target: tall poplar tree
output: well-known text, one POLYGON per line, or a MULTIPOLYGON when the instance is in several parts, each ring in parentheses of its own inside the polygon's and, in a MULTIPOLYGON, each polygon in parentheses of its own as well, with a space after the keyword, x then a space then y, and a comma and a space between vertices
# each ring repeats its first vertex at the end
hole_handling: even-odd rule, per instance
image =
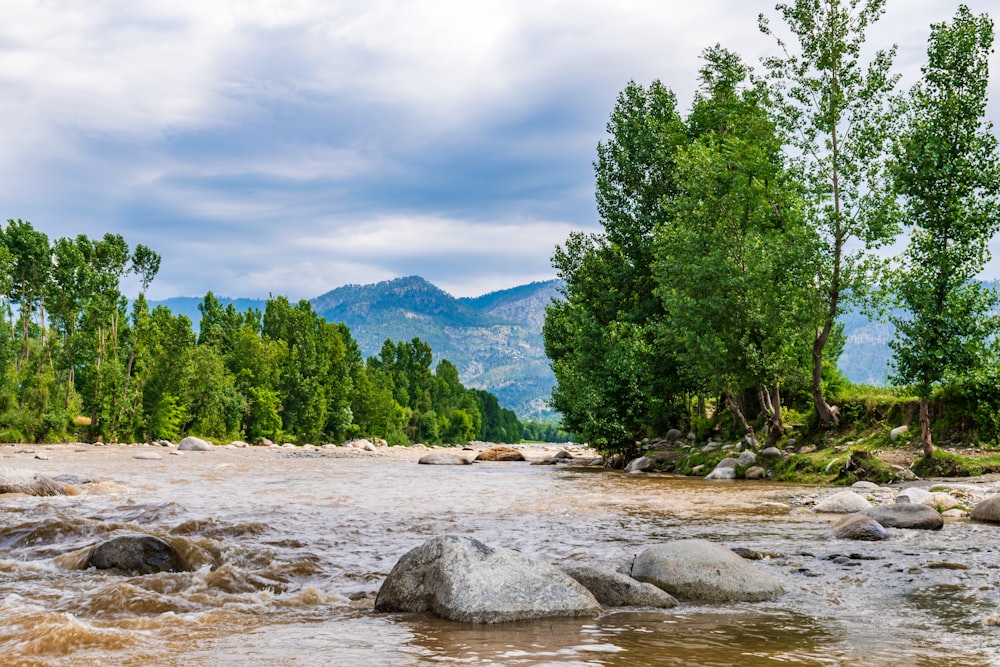
POLYGON ((654 268, 665 309, 669 314, 663 325, 673 338, 683 341, 678 357, 701 391, 721 396, 749 434, 755 433, 738 400, 746 391, 755 391, 766 420, 765 429, 771 443, 784 434, 780 388, 788 379, 805 376, 811 342, 808 315, 801 306, 808 301, 815 237, 802 220, 799 186, 786 172, 780 138, 766 110, 766 89, 749 83, 749 70, 734 53, 716 46, 703 54, 706 64, 701 72, 702 86, 687 121, 694 140, 677 154, 678 195, 667 204, 674 217, 658 231, 658 258, 654 268))
POLYGON ((933 24, 922 81, 913 90, 908 125, 900 139, 893 171, 899 193, 904 199, 907 225, 913 227, 897 286, 898 299, 906 315, 893 318, 898 338, 890 344, 894 353, 895 381, 915 385, 920 398, 921 443, 925 456, 935 451, 930 431, 929 400, 934 384, 969 371, 979 363, 989 337, 996 335, 996 318, 990 314, 999 301, 996 291, 975 280, 990 257, 988 243, 1000 228, 1000 162, 997 139, 990 123, 983 121, 987 103, 988 63, 993 43, 993 23, 986 15, 975 16, 962 4, 951 23, 933 24))
POLYGON ((889 73, 895 48, 877 51, 867 65, 861 58, 868 28, 884 14, 885 0, 796 0, 775 6, 793 35, 789 42, 778 37, 763 14, 758 21, 761 31, 775 38, 783 55, 764 60, 777 104, 776 117, 782 123, 797 154, 796 163, 806 186, 807 217, 822 239, 817 266, 811 392, 821 425, 837 423, 837 414, 826 401, 822 385, 823 354, 845 302, 861 300, 871 282, 875 262, 869 251, 891 241, 897 235, 894 200, 884 171, 892 134, 892 102, 897 77, 889 73))

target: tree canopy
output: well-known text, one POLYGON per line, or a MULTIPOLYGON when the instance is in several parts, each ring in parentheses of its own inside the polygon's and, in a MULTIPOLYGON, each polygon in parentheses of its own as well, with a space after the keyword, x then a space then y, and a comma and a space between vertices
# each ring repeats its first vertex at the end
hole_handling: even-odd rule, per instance
POLYGON ((199 306, 201 322, 196 336, 189 319, 159 305, 151 311, 144 295, 158 271, 162 258, 141 243, 130 249, 124 238, 111 234, 95 240, 82 235, 53 242, 25 220, 9 220, 0 230, 0 299, 7 324, 0 329, 0 440, 37 441, 88 438, 116 441, 175 439, 189 433, 216 439, 268 439, 298 442, 336 442, 360 436, 384 438, 393 442, 464 443, 476 438, 517 443, 522 428, 514 412, 501 408, 492 394, 462 386, 455 366, 442 358, 434 369, 431 347, 418 339, 397 343, 387 340, 381 356, 365 360, 346 325, 324 321, 305 300, 294 304, 282 295, 268 299, 263 310, 237 311, 208 292, 199 306), (121 280, 129 273, 137 275, 141 293, 131 302, 121 293, 121 280))

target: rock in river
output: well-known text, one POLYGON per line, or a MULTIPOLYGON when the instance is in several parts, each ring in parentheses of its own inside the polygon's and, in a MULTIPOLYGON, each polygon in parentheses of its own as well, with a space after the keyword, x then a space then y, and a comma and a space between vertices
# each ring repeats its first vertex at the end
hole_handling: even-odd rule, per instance
POLYGON ((100 543, 93 548, 86 561, 85 568, 108 569, 119 570, 127 573, 146 574, 161 572, 181 572, 190 571, 172 545, 160 538, 148 535, 125 535, 100 543))
POLYGON ((490 547, 472 538, 449 535, 434 538, 406 553, 392 569, 379 591, 375 604, 376 611, 431 612, 448 620, 477 623, 494 623, 555 616, 593 616, 601 611, 599 603, 587 589, 556 566, 529 558, 514 550, 490 547))
POLYGON ((871 503, 853 491, 846 490, 837 493, 825 499, 819 503, 813 508, 815 512, 822 513, 845 513, 843 514, 858 512, 872 507, 871 503))
POLYGON ((943 527, 944 520, 937 511, 927 505, 919 504, 896 503, 887 505, 876 506, 865 510, 862 513, 873 518, 884 527, 915 529, 923 529, 938 530, 943 527))
POLYGON ((641 582, 623 574, 587 566, 563 567, 565 572, 589 590, 602 605, 613 607, 635 606, 640 607, 672 608, 678 604, 677 600, 667 592, 650 583, 641 582))
POLYGON ((845 539, 869 541, 880 541, 886 538, 885 528, 873 518, 860 514, 853 514, 845 517, 834 526, 834 536, 840 539, 845 539))
POLYGON ((462 456, 455 454, 443 452, 433 452, 422 457, 418 460, 418 464, 429 465, 465 465, 472 464, 470 460, 462 456))
POLYGON ((484 461, 524 461, 526 460, 522 452, 511 447, 501 446, 487 448, 477 456, 475 460, 484 461))
POLYGON ((989 496, 977 504, 972 511, 971 516, 971 520, 993 523, 1000 523, 1000 493, 989 496))
POLYGON ((715 601, 761 601, 773 599, 785 592, 779 582, 725 547, 705 540, 689 539, 674 541, 650 547, 636 557, 632 564, 630 573, 633 578, 650 583, 680 598, 715 601))
POLYGON ((35 496, 47 496, 66 495, 63 485, 45 476, 33 471, 0 467, 0 494, 14 493, 35 496))
POLYGON ((214 449, 214 445, 202 439, 192 436, 188 436, 181 440, 181 441, 178 445, 178 450, 185 451, 210 451, 214 449))

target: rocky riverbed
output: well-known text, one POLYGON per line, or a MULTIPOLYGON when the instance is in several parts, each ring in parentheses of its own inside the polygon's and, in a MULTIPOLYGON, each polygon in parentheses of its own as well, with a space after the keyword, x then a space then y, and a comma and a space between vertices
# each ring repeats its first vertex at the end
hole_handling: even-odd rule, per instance
POLYGON ((415 665, 455 662, 504 665, 819 664, 855 665, 940 664, 986 665, 1000 662, 1000 548, 996 547, 1000 527, 968 516, 997 496, 995 483, 912 483, 907 486, 861 486, 846 492, 876 508, 917 503, 942 518, 938 529, 882 527, 884 540, 843 539, 834 532, 846 514, 816 511, 844 489, 628 474, 589 466, 594 452, 550 447, 519 448, 528 460, 479 462, 470 465, 418 466, 421 457, 441 452, 472 460, 489 447, 484 443, 463 449, 353 447, 246 447, 236 444, 203 451, 166 446, 0 446, 0 471, 23 482, 36 476, 55 480, 67 495, 32 496, 19 492, 0 495, 1 664, 241 664, 245 663, 415 665), (376 612, 376 599, 390 572, 409 551, 442 535, 456 535, 571 570, 614 572, 648 550, 693 539, 724 547, 779 584, 784 593, 756 601, 716 601, 679 597, 677 606, 603 606, 593 615, 483 625, 441 620, 430 612, 376 612), (187 567, 143 574, 86 568, 95 545, 129 534, 150 535, 174 547, 187 567))

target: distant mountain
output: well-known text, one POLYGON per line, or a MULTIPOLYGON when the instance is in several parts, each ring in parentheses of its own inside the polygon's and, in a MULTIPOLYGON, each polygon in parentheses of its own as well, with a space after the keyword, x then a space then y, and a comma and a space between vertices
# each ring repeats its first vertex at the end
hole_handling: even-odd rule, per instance
MULTIPOLYGON (((417 336, 432 347, 435 362, 446 358, 456 365, 463 383, 469 387, 487 389, 496 395, 502 405, 515 411, 523 419, 554 420, 555 414, 546 404, 555 380, 545 356, 541 332, 545 307, 556 294, 561 281, 540 282, 491 293, 475 298, 455 298, 421 277, 412 276, 368 285, 345 285, 311 300, 312 308, 327 321, 346 323, 365 357, 378 355, 385 340, 408 341, 417 336)), ((200 320, 200 297, 176 297, 150 304, 165 305, 174 313, 188 315, 197 331, 200 320)), ((238 310, 263 309, 267 301, 216 296, 221 305, 233 304, 238 310)))
POLYGON ((541 330, 545 306, 555 294, 560 281, 541 282, 492 293, 473 299, 457 299, 420 277, 412 276, 369 285, 346 285, 312 300, 315 311, 329 321, 343 322, 349 326, 365 356, 377 355, 386 339, 407 340, 418 337, 431 345, 436 360, 446 358, 456 365, 463 383, 470 387, 487 389, 496 395, 503 406, 513 409, 521 418, 547 419, 555 414, 545 405, 555 381, 544 352, 541 330))

